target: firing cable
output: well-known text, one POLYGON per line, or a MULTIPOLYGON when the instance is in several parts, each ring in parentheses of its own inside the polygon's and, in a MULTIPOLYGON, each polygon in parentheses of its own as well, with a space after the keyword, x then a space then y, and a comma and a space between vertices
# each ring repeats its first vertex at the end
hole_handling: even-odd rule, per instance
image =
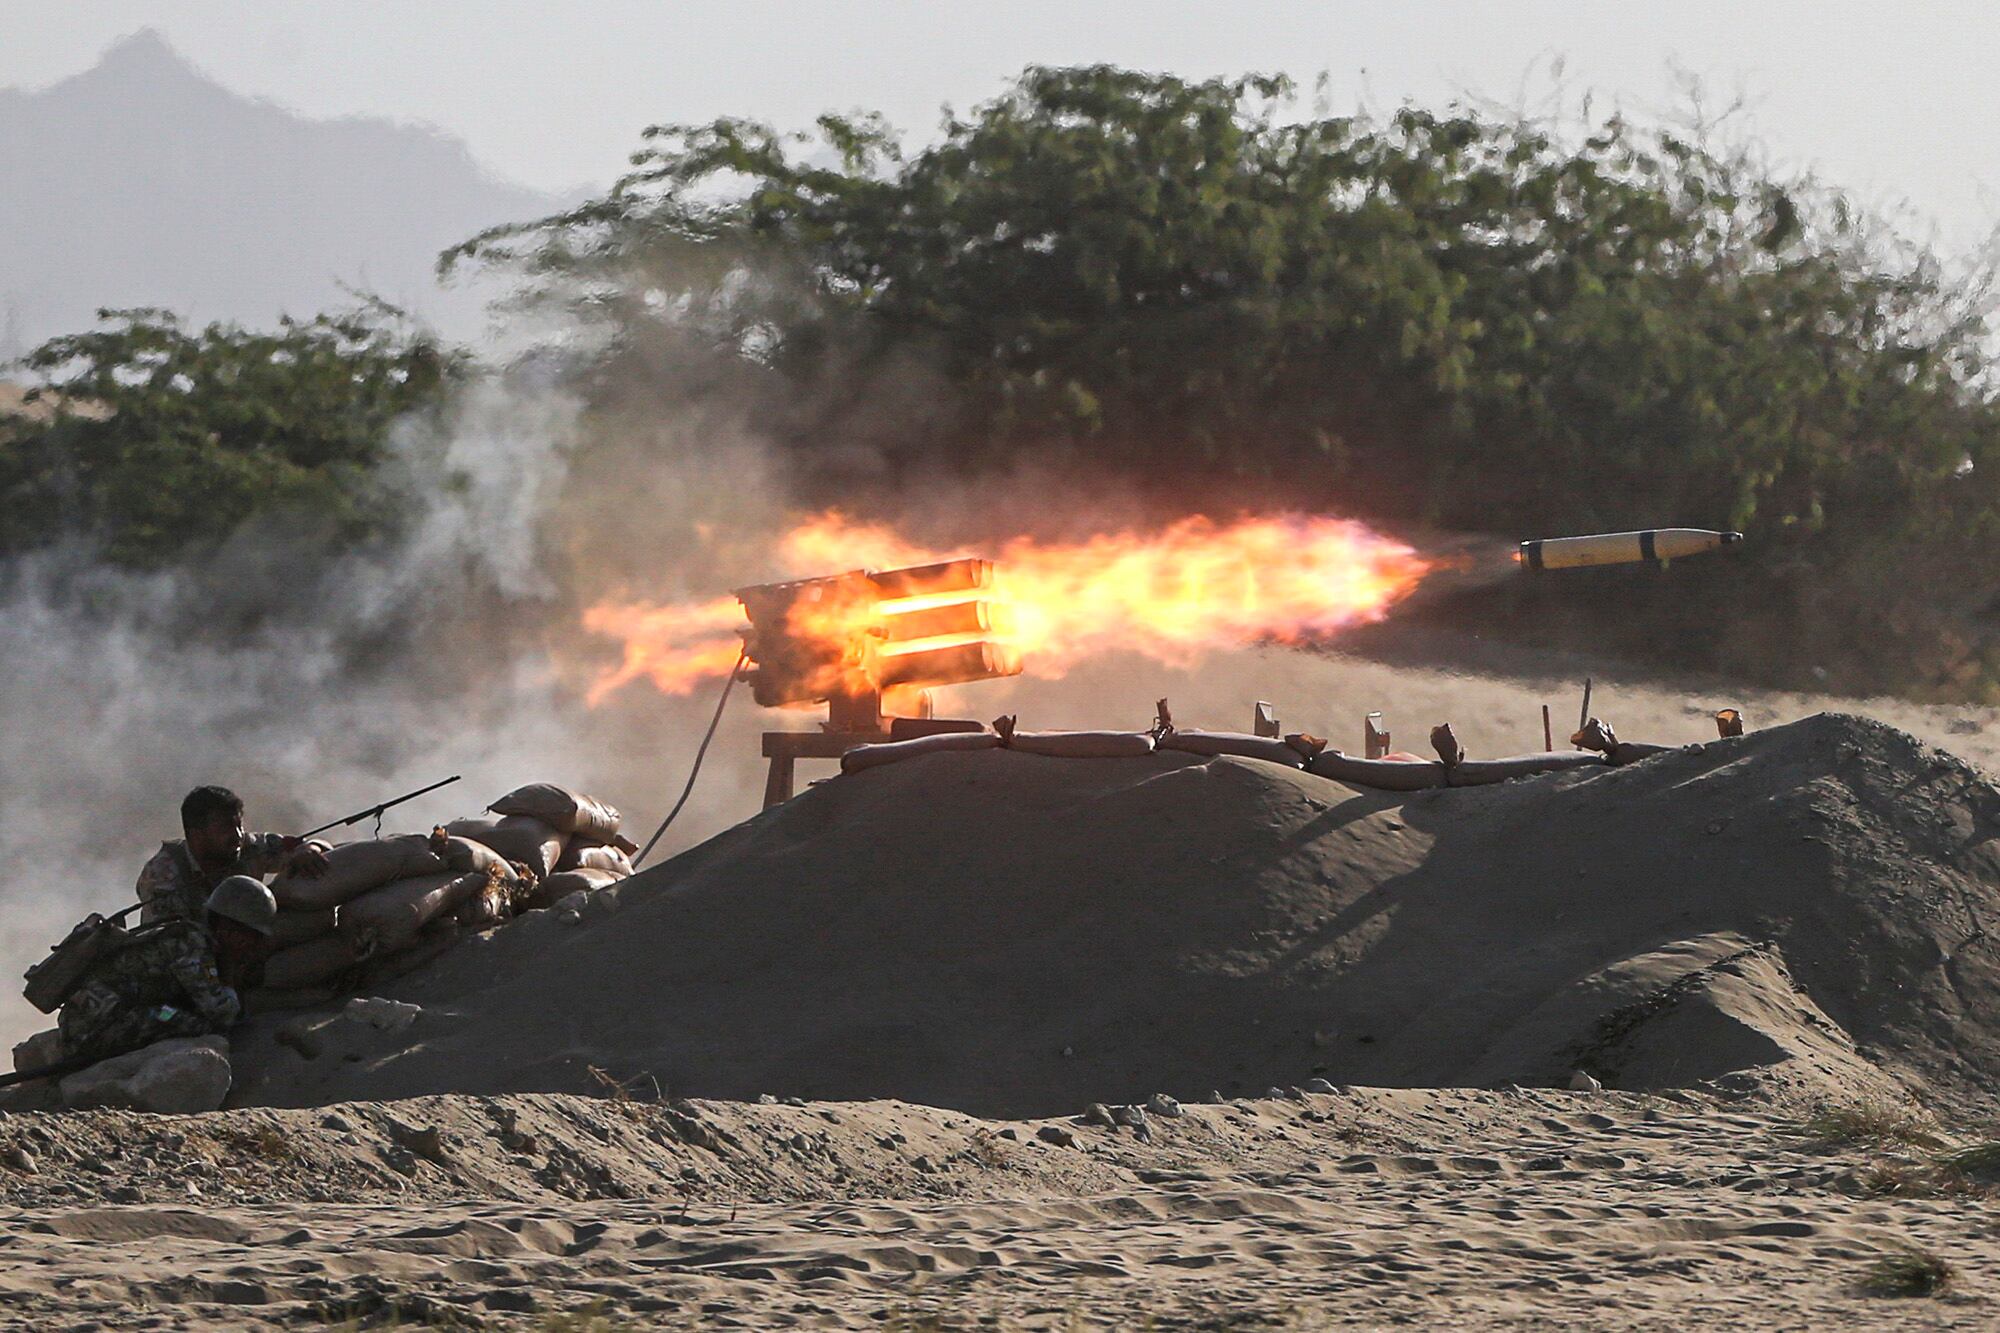
POLYGON ((726 681, 707 731, 698 749, 685 786, 673 808, 632 862, 635 868, 643 862, 681 811, 689 799, 709 747, 715 735, 733 687, 741 676, 748 659, 748 647, 746 643, 726 681))

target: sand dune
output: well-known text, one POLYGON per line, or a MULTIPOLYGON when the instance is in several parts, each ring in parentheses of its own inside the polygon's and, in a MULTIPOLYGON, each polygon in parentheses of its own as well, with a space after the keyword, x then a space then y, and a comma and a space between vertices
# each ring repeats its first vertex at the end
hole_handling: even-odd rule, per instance
POLYGON ((1831 1097, 1921 1095, 1963 1105, 2000 1087, 2000 970, 1982 923, 2000 919, 2000 793, 1962 763, 1877 723, 1826 716, 1620 768, 1409 796, 1366 792, 1259 761, 1160 754, 1139 760, 1059 760, 1005 752, 941 755, 837 780, 599 896, 580 923, 535 918, 458 949, 386 992, 425 1007, 413 1029, 389 1035, 334 1019, 267 1014, 238 1037, 239 1103, 296 1105, 446 1092, 593 1091, 598 1070, 692 1096, 896 1097, 992 1115, 1044 1114, 1090 1101, 1253 1094, 1312 1076, 1371 1086, 1562 1086, 1581 1068, 1615 1088, 1673 1088, 1767 1067, 1831 1097), (316 1057, 299 1055, 299 1023, 326 1025, 316 1057))

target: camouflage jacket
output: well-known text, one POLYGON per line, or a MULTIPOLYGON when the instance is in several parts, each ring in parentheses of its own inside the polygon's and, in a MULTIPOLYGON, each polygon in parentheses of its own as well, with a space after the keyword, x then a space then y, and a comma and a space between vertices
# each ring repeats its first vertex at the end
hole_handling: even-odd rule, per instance
POLYGON ((238 992, 222 983, 216 965, 214 942, 205 928, 189 920, 175 919, 136 931, 132 941, 105 961, 64 1004, 58 1022, 66 1055, 112 1055, 172 1036, 203 1035, 227 1030, 242 1015, 238 992))
POLYGON ((220 879, 239 874, 261 879, 278 871, 286 860, 283 837, 275 833, 247 833, 235 864, 211 876, 202 870, 182 840, 167 841, 143 867, 137 880, 137 895, 143 906, 141 923, 179 919, 203 923, 206 899, 220 879))

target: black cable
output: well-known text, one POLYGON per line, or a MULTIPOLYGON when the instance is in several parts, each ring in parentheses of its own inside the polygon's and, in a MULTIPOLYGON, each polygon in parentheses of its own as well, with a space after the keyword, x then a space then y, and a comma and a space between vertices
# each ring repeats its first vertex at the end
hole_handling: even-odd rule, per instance
POLYGON ((729 675, 706 733, 699 747, 686 784, 675 805, 643 848, 631 862, 635 868, 644 860, 683 808, 690 796, 707 751, 717 729, 730 694, 747 661, 747 644, 729 675))

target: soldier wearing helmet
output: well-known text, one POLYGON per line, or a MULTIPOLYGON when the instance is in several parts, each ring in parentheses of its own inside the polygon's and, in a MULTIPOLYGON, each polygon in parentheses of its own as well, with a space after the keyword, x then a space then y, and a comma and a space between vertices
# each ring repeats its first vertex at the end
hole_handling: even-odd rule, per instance
POLYGON ((242 875, 224 878, 207 897, 202 920, 177 917, 141 926, 124 946, 64 1002, 58 1020, 64 1059, 104 1059, 171 1037, 199 1036, 227 1031, 242 1015, 239 990, 268 953, 278 911, 272 892, 256 879, 242 875))

